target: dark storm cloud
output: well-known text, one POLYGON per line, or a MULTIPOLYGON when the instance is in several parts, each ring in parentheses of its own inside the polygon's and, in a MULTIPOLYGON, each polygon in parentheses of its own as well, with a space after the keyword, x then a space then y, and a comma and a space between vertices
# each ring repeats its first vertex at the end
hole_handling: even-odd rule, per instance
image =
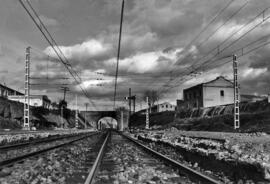
POLYGON ((269 73, 270 71, 270 54, 269 50, 270 51, 269 47, 263 49, 258 51, 251 56, 250 57, 249 59, 251 60, 250 67, 253 68, 257 69, 258 68, 267 68, 269 73))
POLYGON ((246 94, 252 94, 256 93, 260 95, 261 94, 270 94, 270 86, 269 88, 270 80, 270 74, 269 72, 265 72, 264 74, 258 76, 253 78, 253 77, 242 79, 241 84, 241 93, 246 94), (261 90, 258 90, 259 89, 261 90))
MULTIPOLYGON (((218 19, 210 25, 208 29, 189 47, 184 48, 229 1, 225 0, 180 0, 125 0, 125 7, 119 69, 118 94, 119 99, 127 95, 127 88, 131 87, 134 93, 141 95, 145 89, 161 89, 171 78, 193 70, 204 61, 216 54, 216 50, 209 56, 201 60, 209 51, 216 48, 230 33, 250 20, 269 5, 269 0, 250 0, 247 6, 204 45, 198 46, 198 44, 210 35, 239 8, 244 4, 245 0, 234 1, 218 19), (121 74, 128 74, 131 76, 121 76, 121 74)), ((95 100, 111 100, 113 96, 114 77, 116 66, 116 59, 118 42, 121 0, 94 0, 84 1, 62 0, 49 1, 33 0, 33 4, 55 38, 74 69, 89 78, 83 78, 82 84, 95 100), (106 80, 104 86, 100 87, 93 85, 103 82, 90 79, 90 72, 102 71, 110 76, 101 76, 106 80)), ((61 77, 65 70, 62 64, 58 61, 53 53, 48 50, 47 43, 41 40, 41 34, 37 32, 32 23, 17 2, 15 6, 9 1, 10 12, 16 12, 10 13, 3 9, 4 4, 0 6, 0 25, 5 28, 0 30, 0 40, 9 43, 11 39, 5 41, 6 37, 19 40, 20 44, 13 43, 11 47, 16 48, 18 44, 21 48, 31 45, 40 48, 52 57, 49 65, 49 69, 47 74, 47 56, 32 54, 32 75, 43 77, 49 76, 53 78, 48 82, 55 83, 60 82, 56 77, 61 77)), ((253 69, 258 75, 253 78, 242 77, 242 91, 252 89, 263 92, 269 83, 267 79, 269 68, 269 50, 265 49, 252 54, 245 64, 240 64, 240 71, 253 69), (259 73, 264 68, 268 68, 267 73, 259 73)), ((270 27, 267 23, 247 35, 245 39, 226 50, 222 55, 230 54, 234 50, 270 32, 270 27)), ((15 59, 11 56, 9 61, 13 60, 24 69, 25 50, 6 55, 17 55, 15 59)), ((75 86, 70 86, 72 92, 84 96, 74 81, 68 81, 75 86)), ((44 87, 36 87, 42 92, 46 91, 54 96, 58 96, 54 89, 44 87)), ((173 88, 165 97, 174 96, 179 93, 178 88, 173 88)), ((216 73, 227 73, 227 68, 218 68, 216 73)), ((3 65, 11 71, 11 66, 3 65)), ((24 83, 16 79, 17 84, 24 83)), ((204 70, 213 69, 214 65, 204 70)), ((42 83, 41 79, 33 82, 42 83)), ((220 61, 212 60, 218 64, 220 61)), ((258 20, 262 20, 261 16, 258 20)))

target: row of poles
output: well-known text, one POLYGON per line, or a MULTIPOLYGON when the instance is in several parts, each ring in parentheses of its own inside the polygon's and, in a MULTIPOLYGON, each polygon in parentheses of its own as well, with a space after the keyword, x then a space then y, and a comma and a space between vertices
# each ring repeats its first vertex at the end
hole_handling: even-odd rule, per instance
MULTIPOLYGON (((128 100, 129 108, 129 118, 128 122, 129 120, 128 124, 129 123, 128 127, 130 128, 131 127, 130 124, 130 119, 132 112, 132 102, 133 104, 133 113, 135 113, 136 101, 136 95, 131 95, 131 88, 129 88, 129 96, 124 98, 127 100, 128 100)), ((147 106, 146 111, 146 124, 145 128, 148 129, 149 129, 149 111, 151 107, 150 107, 149 103, 149 99, 150 98, 146 97, 146 102, 147 106)))
MULTIPOLYGON (((31 47, 27 47, 26 50, 25 69, 25 76, 24 93, 25 91, 24 100, 24 120, 23 129, 26 130, 30 130, 31 125, 30 124, 30 51, 31 47)), ((78 109, 77 94, 76 96, 76 101, 75 120, 75 127, 77 128, 79 127, 78 122, 79 122, 78 109)), ((85 103, 86 110, 84 114, 84 128, 87 128, 86 116, 87 108, 89 104, 87 103, 85 103)), ((63 110, 63 105, 61 108, 61 121, 62 125, 64 125, 64 121, 63 119, 64 115, 63 110)), ((62 89, 64 92, 64 100, 65 102, 66 93, 69 89, 67 87, 63 87, 62 89)))
MULTIPOLYGON (((25 84, 24 109, 24 129, 26 130, 30 130, 30 47, 27 47, 26 50, 25 71, 25 84)), ((233 55, 233 74, 234 82, 233 80, 234 88, 234 129, 236 129, 240 128, 240 122, 239 101, 239 95, 238 74, 238 66, 237 59, 236 55, 233 55)), ((129 88, 129 96, 124 98, 129 101, 129 117, 131 117, 131 105, 133 101, 133 111, 135 114, 135 108, 136 104, 135 103, 136 99, 136 95, 131 96, 131 88, 129 88)), ((149 130, 149 110, 150 106, 149 105, 149 100, 147 96, 146 99, 147 106, 146 111, 146 124, 145 128, 149 130)), ((76 129, 78 126, 78 112, 77 95, 76 98, 76 104, 75 122, 76 129)), ((87 108, 88 104, 86 104, 85 121, 85 128, 86 126, 86 116, 87 108)), ((61 107, 61 116, 63 117, 63 111, 61 107)), ((64 93, 67 92, 65 88, 64 93)), ((63 123, 63 119, 62 120, 62 125, 63 123)), ((130 125, 130 121, 129 119, 129 123, 130 125)))
MULTIPOLYGON (((234 128, 235 130, 240 128, 240 112, 239 108, 240 102, 239 98, 240 94, 239 94, 238 75, 238 67, 237 56, 235 55, 233 55, 233 79, 234 97, 234 128)), ((135 104, 136 96, 131 96, 131 88, 129 88, 129 96, 124 98, 127 100, 129 100, 129 127, 130 129, 130 125, 131 109, 131 103, 133 100, 133 109, 135 114, 135 104)), ((151 109, 151 108, 149 104, 149 99, 150 98, 146 97, 146 103, 147 105, 146 110, 145 129, 149 129, 149 112, 151 109)))

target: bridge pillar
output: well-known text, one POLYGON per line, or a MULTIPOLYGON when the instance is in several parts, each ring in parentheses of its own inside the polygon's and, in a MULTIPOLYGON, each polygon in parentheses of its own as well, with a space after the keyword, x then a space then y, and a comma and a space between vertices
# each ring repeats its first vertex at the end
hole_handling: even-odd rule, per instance
POLYGON ((121 111, 120 114, 121 112, 120 126, 119 130, 122 131, 124 130, 124 126, 123 128, 124 124, 124 113, 122 109, 121 111))

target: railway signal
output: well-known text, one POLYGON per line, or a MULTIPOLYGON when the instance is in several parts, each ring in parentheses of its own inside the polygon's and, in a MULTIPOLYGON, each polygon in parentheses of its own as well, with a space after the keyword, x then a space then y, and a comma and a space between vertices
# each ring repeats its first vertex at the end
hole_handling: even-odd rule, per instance
POLYGON ((133 100, 133 113, 135 113, 135 107, 136 95, 131 96, 131 88, 129 88, 129 96, 123 98, 126 100, 128 100, 129 106, 129 121, 128 126, 130 129, 130 124, 131 110, 131 105, 133 100))

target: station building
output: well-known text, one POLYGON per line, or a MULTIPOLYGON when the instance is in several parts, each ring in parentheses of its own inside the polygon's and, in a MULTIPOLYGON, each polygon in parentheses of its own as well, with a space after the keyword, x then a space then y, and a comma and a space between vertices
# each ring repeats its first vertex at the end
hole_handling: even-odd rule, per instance
POLYGON ((190 108, 210 107, 215 106, 230 104, 234 103, 234 87, 233 82, 229 80, 222 76, 220 76, 215 79, 211 81, 204 83, 199 84, 195 86, 191 87, 187 89, 184 89, 183 94, 184 103, 185 107, 190 108))

